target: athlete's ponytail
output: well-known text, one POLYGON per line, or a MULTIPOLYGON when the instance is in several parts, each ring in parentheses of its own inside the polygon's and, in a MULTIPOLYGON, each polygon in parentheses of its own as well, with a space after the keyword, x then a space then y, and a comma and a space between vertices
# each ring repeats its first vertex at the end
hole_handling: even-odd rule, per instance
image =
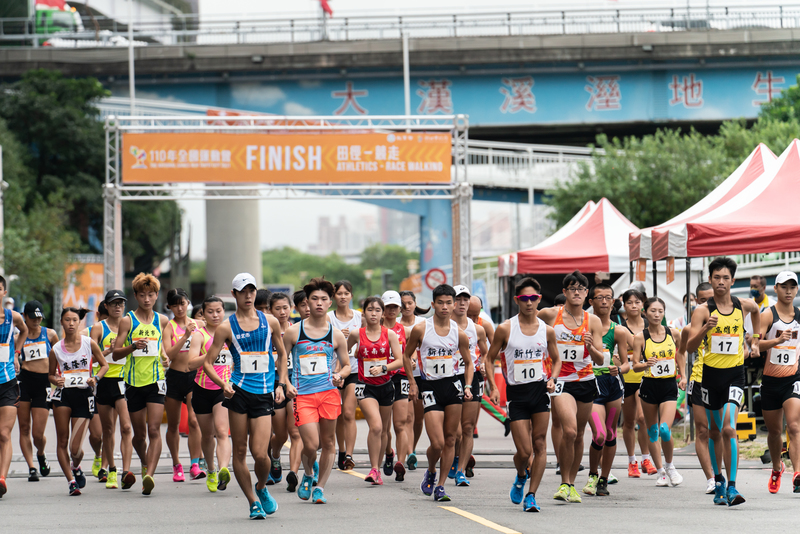
POLYGON ((73 313, 78 314, 79 320, 83 320, 89 311, 89 310, 82 308, 70 307, 66 307, 62 309, 61 316, 62 321, 64 317, 67 313, 73 313))

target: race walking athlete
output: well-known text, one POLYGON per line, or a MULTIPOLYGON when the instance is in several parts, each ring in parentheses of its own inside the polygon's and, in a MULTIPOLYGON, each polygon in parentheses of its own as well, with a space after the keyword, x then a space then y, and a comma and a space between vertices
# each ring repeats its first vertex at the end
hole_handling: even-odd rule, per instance
MULTIPOLYGON (((20 314, 7 308, 3 308, 0 325, 0 499, 7 491, 6 480, 10 467, 13 451, 11 440, 11 434, 17 415, 17 409, 20 393, 17 380, 17 355, 15 347, 20 347, 22 343, 27 337, 27 327, 20 314), (19 331, 15 339, 14 332, 16 327, 19 331)), ((5 278, 0 275, 0 303, 7 294, 7 284, 5 278)))
POLYGON ((57 453, 60 466, 67 479, 70 495, 80 495, 86 481, 80 466, 83 455, 82 443, 87 425, 80 424, 80 419, 92 419, 95 401, 93 389, 97 381, 102 378, 108 369, 108 365, 99 347, 90 337, 81 335, 79 330, 81 321, 85 317, 87 310, 68 307, 63 309, 61 315, 61 323, 64 333, 64 338, 53 346, 49 355, 49 379, 56 387, 52 394, 53 409, 57 438, 57 453), (96 375, 91 377, 92 361, 97 361, 99 365, 96 375), (71 439, 71 429, 79 434, 76 439, 71 439))
POLYGON ((29 469, 28 481, 39 481, 39 473, 45 477, 51 472, 45 453, 46 440, 45 431, 49 415, 48 393, 51 387, 49 379, 49 356, 52 345, 58 342, 58 336, 54 330, 41 326, 44 316, 42 303, 34 300, 26 303, 23 312, 24 320, 27 327, 27 336, 21 348, 19 381, 20 397, 17 412, 20 436, 20 447, 29 469), (33 445, 37 448, 38 473, 33 461, 33 445))
MULTIPOLYGON (((540 512, 535 496, 546 466, 546 438, 549 421, 550 399, 548 394, 555 391, 555 380, 551 377, 559 375, 561 366, 554 329, 538 318, 538 306, 541 300, 541 287, 534 278, 523 278, 515 287, 515 299, 519 308, 519 314, 498 326, 486 358, 486 367, 492 369, 497 356, 501 355, 500 365, 507 385, 506 391, 511 430, 516 450, 514 461, 517 472, 510 494, 513 504, 523 503, 523 510, 527 512, 540 512), (552 373, 549 377, 545 375, 545 361, 549 361, 552 373), (523 495, 526 479, 530 476, 528 492, 523 495)), ((485 375, 491 387, 492 401, 498 405, 500 396, 494 380, 494 372, 485 375)))
POLYGON ((444 486, 449 468, 453 464, 455 443, 461 418, 462 398, 468 401, 472 398, 473 365, 465 366, 465 385, 459 380, 453 363, 459 354, 463 363, 471 361, 468 335, 462 331, 451 317, 456 292, 451 286, 444 284, 436 287, 433 292, 434 316, 415 326, 411 331, 404 355, 404 366, 410 382, 410 394, 415 397, 418 392, 422 399, 426 431, 431 442, 427 451, 428 465, 421 486, 423 493, 428 496, 433 495, 436 501, 449 501, 450 497, 445 493, 444 486), (414 377, 412 360, 417 354, 419 349, 419 385, 414 377), (441 459, 438 486, 436 478, 436 467, 441 459))
POLYGON ((281 343, 281 336, 278 320, 255 309, 254 304, 257 288, 255 277, 248 273, 240 273, 233 278, 231 292, 236 301, 237 311, 216 329, 211 346, 207 351, 203 371, 215 384, 223 389, 224 398, 222 405, 228 409, 233 455, 234 473, 238 483, 248 501, 251 519, 264 519, 278 510, 278 504, 269 493, 266 485, 270 467, 268 448, 271 435, 271 418, 274 404, 282 402, 286 391, 286 355, 281 343), (230 381, 226 381, 215 371, 215 362, 227 345, 233 360, 230 381), (257 480, 254 488, 246 461, 248 442, 257 480), (278 346, 278 359, 274 361, 272 349, 274 345, 278 346), (279 387, 275 390, 275 375, 280 376, 279 387))
POLYGON ((325 504, 324 487, 329 477, 334 460, 336 422, 341 412, 341 398, 335 389, 342 386, 350 372, 350 364, 345 336, 327 320, 326 314, 334 294, 334 285, 321 277, 312 280, 302 288, 307 297, 309 317, 291 326, 284 334, 284 346, 292 355, 294 370, 290 387, 290 398, 295 395, 295 423, 299 428, 303 446, 302 460, 305 472, 297 493, 301 500, 310 500, 316 504, 325 504), (316 454, 322 448, 318 463, 316 454), (317 487, 311 488, 317 478, 317 487))
POLYGON ((709 280, 715 295, 693 312, 687 349, 694 352, 704 341, 708 348, 704 356, 701 394, 706 407, 710 433, 709 452, 715 476, 715 504, 734 506, 746 502, 735 486, 739 458, 736 429, 736 423, 744 394, 744 315, 749 314, 755 332, 751 347, 752 353, 758 353, 761 328, 759 308, 752 299, 740 300, 730 294, 730 289, 735 281, 736 261, 726 257, 717 257, 709 265, 709 280), (724 457, 728 476, 727 490, 725 479, 721 473, 721 464, 724 457))
MULTIPOLYGON (((409 391, 409 401, 407 426, 410 430, 409 435, 409 452, 407 464, 409 470, 416 470, 417 463, 416 448, 422 433, 424 422, 424 411, 421 398, 411 396, 409 391)), ((410 335, 411 329, 418 324, 425 321, 423 316, 431 310, 417 307, 416 296, 412 291, 399 291, 401 299, 401 313, 400 324, 407 328, 406 341, 410 335)), ((418 365, 418 354, 412 358, 413 377, 417 378, 421 375, 418 365)))

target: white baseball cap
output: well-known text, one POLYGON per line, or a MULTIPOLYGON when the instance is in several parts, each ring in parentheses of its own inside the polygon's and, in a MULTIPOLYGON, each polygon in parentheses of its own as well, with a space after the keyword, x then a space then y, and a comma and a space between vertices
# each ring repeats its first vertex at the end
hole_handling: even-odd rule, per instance
POLYGON ((471 296, 471 293, 467 287, 463 285, 458 285, 454 287, 456 297, 465 294, 468 296, 471 296))
POLYGON ((401 298, 398 292, 393 290, 389 290, 384 292, 381 298, 385 306, 388 305, 394 305, 401 306, 402 303, 401 298))
POLYGON ((782 271, 776 276, 775 280, 775 284, 782 284, 786 282, 791 280, 798 284, 798 280, 797 276, 794 272, 788 271, 782 271))
POLYGON ((257 283, 255 278, 252 274, 248 273, 238 273, 232 281, 232 289, 238 291, 242 291, 246 286, 251 285, 257 289, 257 283))

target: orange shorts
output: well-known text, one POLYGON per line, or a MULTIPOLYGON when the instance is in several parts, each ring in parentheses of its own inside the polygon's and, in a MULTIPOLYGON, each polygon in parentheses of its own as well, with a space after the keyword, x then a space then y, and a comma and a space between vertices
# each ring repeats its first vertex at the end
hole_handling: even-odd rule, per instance
POLYGON ((295 426, 299 426, 310 423, 317 423, 321 419, 336 420, 341 413, 341 398, 339 392, 335 389, 322 392, 297 396, 294 401, 295 426))

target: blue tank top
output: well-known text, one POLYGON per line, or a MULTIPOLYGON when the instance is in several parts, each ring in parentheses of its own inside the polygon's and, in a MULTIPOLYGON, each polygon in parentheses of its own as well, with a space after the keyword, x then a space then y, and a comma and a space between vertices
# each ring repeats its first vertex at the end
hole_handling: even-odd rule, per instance
MULTIPOLYGON (((47 332, 47 328, 43 326, 40 329, 40 335, 35 339, 27 338, 24 343, 22 347, 30 345, 45 342, 46 352, 48 356, 52 348, 47 332)), ((21 360, 26 360, 25 350, 23 349, 21 356, 21 360)), ((38 355, 35 355, 37 358, 38 360, 38 355)))
POLYGON ((0 359, 5 360, 7 356, 8 361, 0 362, 0 384, 4 384, 12 380, 16 379, 16 373, 14 368, 15 346, 12 310, 4 309, 4 321, 0 327, 0 359))
POLYGON ((253 331, 244 331, 240 326, 235 314, 229 317, 233 343, 229 346, 233 361, 233 367, 231 375, 231 383, 250 393, 257 394, 268 394, 274 391, 275 371, 275 365, 272 353, 272 333, 266 315, 258 310, 259 327, 253 331))
POLYGON ((307 395, 335 389, 332 380, 334 365, 336 360, 333 342, 333 327, 328 324, 328 331, 322 338, 313 339, 306 335, 304 328, 305 321, 301 321, 297 342, 292 350, 293 370, 292 380, 298 395, 307 395))

